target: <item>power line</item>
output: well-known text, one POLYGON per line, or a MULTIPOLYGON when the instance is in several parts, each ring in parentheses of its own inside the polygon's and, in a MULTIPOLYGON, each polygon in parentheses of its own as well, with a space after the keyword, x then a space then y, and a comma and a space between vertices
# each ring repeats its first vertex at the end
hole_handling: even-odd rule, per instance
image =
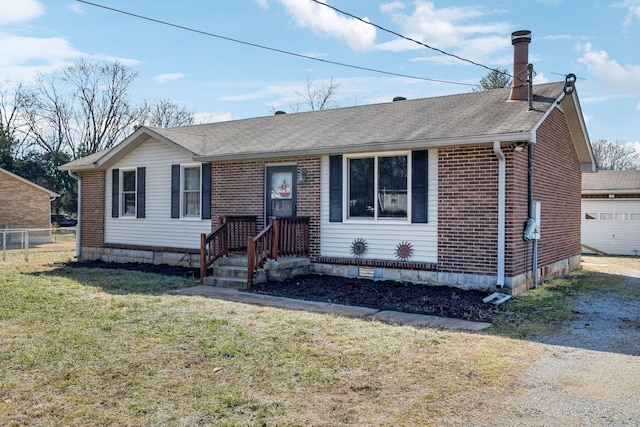
POLYGON ((469 86, 478 86, 473 84, 443 80, 402 74, 365 67, 328 60, 297 53, 241 40, 197 29, 133 13, 85 0, 76 0, 79 2, 92 6, 140 19, 171 27, 232 42, 275 52, 288 55, 330 64, 372 72, 406 78, 442 83, 469 86))
POLYGON ((401 38, 410 41, 427 48, 457 59, 486 69, 495 72, 507 75, 512 78, 514 77, 502 70, 492 68, 476 62, 445 51, 434 47, 424 43, 378 25, 332 6, 319 0, 311 0, 318 4, 329 8, 341 14, 348 16, 364 23, 401 38))

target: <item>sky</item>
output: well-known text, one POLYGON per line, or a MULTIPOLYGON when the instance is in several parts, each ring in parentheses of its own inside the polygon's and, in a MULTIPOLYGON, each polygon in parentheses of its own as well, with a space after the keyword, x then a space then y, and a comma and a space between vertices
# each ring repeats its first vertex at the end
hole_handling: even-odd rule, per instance
POLYGON ((138 74, 131 96, 133 101, 168 99, 194 113, 198 123, 240 119, 273 114, 275 110, 294 112, 300 105, 309 81, 315 89, 332 82, 337 86, 333 102, 342 107, 391 101, 396 95, 412 99, 468 92, 495 67, 513 72, 512 31, 530 30, 533 34, 528 56, 536 74, 534 83, 563 81, 570 72, 577 76, 576 87, 591 140, 606 139, 640 147, 640 0, 587 1, 551 0, 417 1, 387 0, 244 0, 222 1, 198 0, 90 0, 102 7, 75 0, 0 0, 0 81, 31 83, 38 72, 46 75, 78 61, 120 61, 138 74), (390 32, 406 36, 421 43, 410 42, 390 32))

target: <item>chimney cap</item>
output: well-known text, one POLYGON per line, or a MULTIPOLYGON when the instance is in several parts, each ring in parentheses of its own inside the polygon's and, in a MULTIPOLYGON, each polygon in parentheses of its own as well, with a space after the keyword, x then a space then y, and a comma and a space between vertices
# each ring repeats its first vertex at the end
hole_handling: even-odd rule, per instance
POLYGON ((531 31, 527 30, 520 30, 512 33, 511 38, 512 45, 517 43, 524 42, 530 43, 531 41, 531 31))

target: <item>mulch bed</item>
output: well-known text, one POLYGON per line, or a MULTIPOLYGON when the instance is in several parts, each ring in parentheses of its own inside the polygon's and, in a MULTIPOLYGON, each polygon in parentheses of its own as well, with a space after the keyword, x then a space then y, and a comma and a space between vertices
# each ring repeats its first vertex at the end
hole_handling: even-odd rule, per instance
POLYGON ((428 314, 477 321, 491 321, 492 313, 495 309, 494 305, 481 301, 489 294, 480 291, 466 290, 443 286, 430 286, 390 281, 375 281, 366 279, 316 275, 307 275, 280 282, 270 282, 252 285, 251 292, 309 300, 406 312, 428 314))
MULTIPOLYGON (((488 293, 479 291, 461 289, 443 286, 430 286, 390 281, 375 281, 366 279, 316 275, 306 275, 279 282, 270 282, 253 285, 249 292, 300 299, 374 308, 378 309, 427 314, 476 321, 491 321, 495 306, 481 301, 488 293)), ((198 268, 191 268, 162 265, 127 263, 109 263, 101 261, 69 262, 69 267, 120 269, 191 278, 199 278, 198 268)))

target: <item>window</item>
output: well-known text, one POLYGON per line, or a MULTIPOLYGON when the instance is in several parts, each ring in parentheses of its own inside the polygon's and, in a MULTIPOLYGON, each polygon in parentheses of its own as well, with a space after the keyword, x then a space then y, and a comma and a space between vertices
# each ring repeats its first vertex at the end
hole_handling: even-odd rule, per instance
POLYGON ((211 172, 212 170, 210 162, 196 165, 185 165, 175 164, 171 165, 171 203, 170 214, 171 218, 206 219, 211 219, 211 172))
POLYGON ((585 213, 585 219, 588 220, 593 220, 597 219, 597 214, 595 213, 585 213))
POLYGON ((408 182, 408 155, 395 155, 393 156, 378 156, 348 159, 348 180, 347 184, 348 200, 348 218, 360 218, 387 219, 391 218, 404 219, 408 218, 408 200, 407 196, 408 182))
POLYGON ((136 170, 121 170, 122 187, 121 192, 121 216, 126 216, 135 217, 136 213, 136 170))
POLYGON ((200 217, 201 186, 200 181, 201 172, 199 166, 194 167, 183 167, 182 182, 182 217, 200 217))
POLYGON ((112 205, 112 218, 122 217, 131 218, 145 218, 145 193, 146 167, 138 167, 134 169, 112 169, 112 195, 111 199, 112 205))

